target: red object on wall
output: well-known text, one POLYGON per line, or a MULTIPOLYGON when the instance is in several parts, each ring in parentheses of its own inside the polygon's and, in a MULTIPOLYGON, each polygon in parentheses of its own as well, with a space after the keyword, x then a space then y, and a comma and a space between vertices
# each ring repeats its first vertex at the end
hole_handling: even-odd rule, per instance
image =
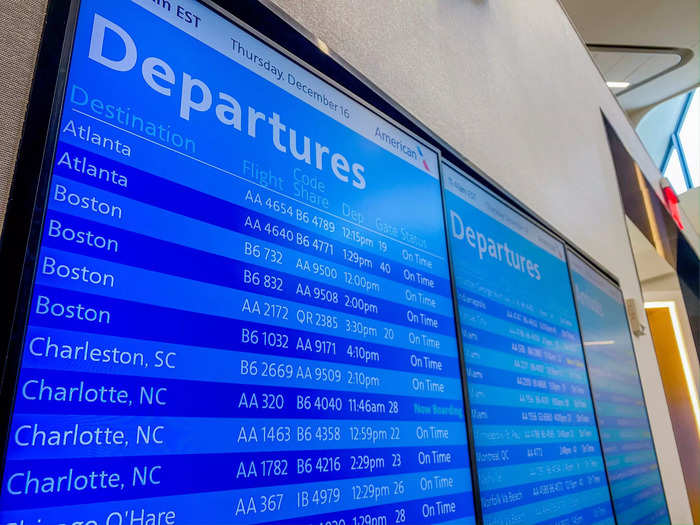
POLYGON ((670 213, 680 230, 683 230, 684 228, 680 215, 679 206, 679 199, 667 178, 661 178, 661 184, 662 190, 667 207, 670 213))

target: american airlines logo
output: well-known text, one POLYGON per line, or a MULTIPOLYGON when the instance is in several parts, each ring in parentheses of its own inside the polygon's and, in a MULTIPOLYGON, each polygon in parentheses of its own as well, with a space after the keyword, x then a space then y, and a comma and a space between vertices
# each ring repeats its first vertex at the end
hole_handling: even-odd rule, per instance
POLYGON ((426 171, 431 173, 431 171, 420 146, 416 144, 416 149, 404 143, 390 134, 381 130, 378 126, 375 131, 375 138, 387 144, 393 149, 400 152, 405 156, 411 159, 416 160, 420 159, 426 171))
POLYGON ((423 165, 426 170, 426 171, 431 172, 429 166, 426 161, 423 153, 419 145, 416 145, 418 153, 422 161, 423 165))

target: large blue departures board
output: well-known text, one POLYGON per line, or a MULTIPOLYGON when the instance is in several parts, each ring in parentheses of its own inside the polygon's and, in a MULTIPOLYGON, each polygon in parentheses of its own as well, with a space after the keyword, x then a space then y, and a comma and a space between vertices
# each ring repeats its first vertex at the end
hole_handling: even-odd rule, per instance
POLYGON ((579 334, 563 244, 446 164, 443 168, 446 216, 456 283, 481 500, 485 524, 541 524, 561 523, 610 524, 614 521, 579 334))
POLYGON ((568 256, 593 396, 596 407, 602 443, 615 510, 619 525, 643 524, 647 525, 666 524, 670 522, 635 357, 621 293, 619 289, 576 255, 569 251, 568 256))
POLYGON ((81 1, 57 142, 2 484, 0 524, 199 525, 253 523, 341 525, 475 523, 462 390, 436 153, 327 83, 200 3, 188 0, 81 1))

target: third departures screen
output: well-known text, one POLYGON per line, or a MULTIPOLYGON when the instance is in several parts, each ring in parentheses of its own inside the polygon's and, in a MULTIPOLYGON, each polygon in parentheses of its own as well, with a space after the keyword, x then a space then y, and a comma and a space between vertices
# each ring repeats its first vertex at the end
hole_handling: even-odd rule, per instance
POLYGON ((563 244, 448 165, 444 163, 445 209, 457 293, 481 501, 486 524, 554 523, 614 524, 614 519, 585 365, 563 244))
POLYGON ((670 521, 652 437, 621 291, 613 284, 575 254, 569 251, 568 256, 593 396, 596 407, 601 438, 618 525, 669 525, 670 521))

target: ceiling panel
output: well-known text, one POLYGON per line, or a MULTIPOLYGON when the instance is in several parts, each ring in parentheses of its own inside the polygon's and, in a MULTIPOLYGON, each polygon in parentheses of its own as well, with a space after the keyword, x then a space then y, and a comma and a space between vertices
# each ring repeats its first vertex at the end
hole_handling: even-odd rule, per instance
MULTIPOLYGON (((621 82, 628 82, 632 85, 639 83, 667 70, 680 62, 681 57, 675 54, 638 52, 604 51, 592 51, 592 56, 606 81, 621 82)), ((620 92, 623 88, 613 88, 613 92, 620 92)))
POLYGON ((616 66, 619 61, 625 58, 622 53, 617 53, 597 52, 595 51, 591 53, 593 57, 596 64, 606 78, 608 80, 608 75, 611 70, 616 66))
POLYGON ((691 47, 700 40, 698 33, 698 24, 700 20, 700 3, 696 0, 559 0, 587 43, 633 45, 644 46, 648 45, 674 47, 691 47))
MULTIPOLYGON (((696 54, 691 61, 678 69, 620 96, 620 104, 629 111, 649 106, 674 95, 688 90, 700 84, 700 60, 697 55, 700 48, 700 0, 559 0, 586 44, 617 45, 652 47, 665 47, 691 49, 696 54)), ((678 58, 641 56, 623 57, 610 53, 600 53, 595 51, 592 56, 606 80, 625 80, 636 83, 678 62, 678 58)))
POLYGON ((678 55, 662 54, 649 54, 644 60, 640 61, 638 66, 625 80, 630 82, 632 84, 638 83, 654 75, 672 67, 680 62, 680 58, 678 55))

